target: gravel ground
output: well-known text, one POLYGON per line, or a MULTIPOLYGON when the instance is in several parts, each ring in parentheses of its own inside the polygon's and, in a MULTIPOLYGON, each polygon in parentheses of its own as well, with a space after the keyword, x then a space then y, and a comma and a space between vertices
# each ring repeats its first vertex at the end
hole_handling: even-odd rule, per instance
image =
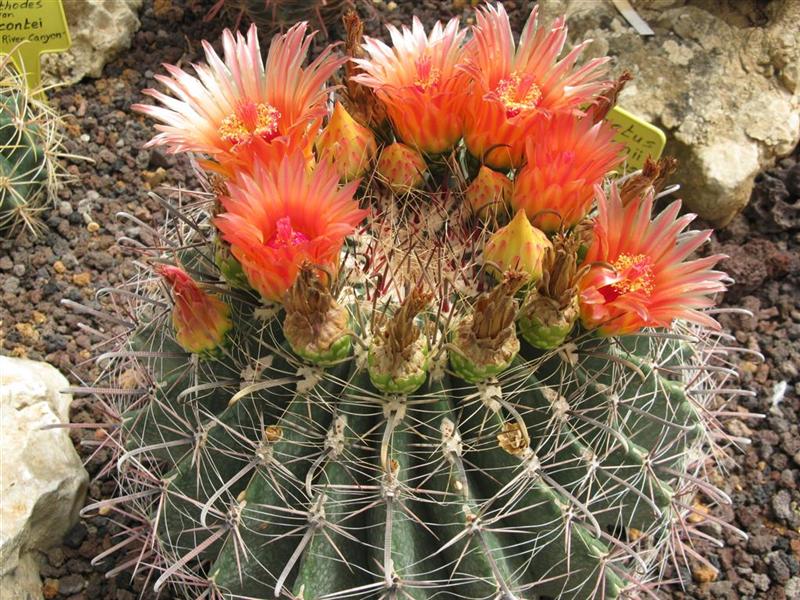
MULTIPOLYGON (((140 90, 155 85, 154 77, 163 62, 186 64, 198 58, 199 39, 216 40, 227 21, 202 22, 211 1, 147 0, 140 16, 142 24, 131 49, 105 68, 104 77, 53 92, 51 104, 65 115, 68 133, 67 152, 92 158, 94 163, 74 162, 66 166, 78 180, 62 190, 58 207, 49 213, 44 234, 35 240, 25 236, 0 242, 0 353, 48 361, 66 373, 74 385, 92 381, 96 376, 92 335, 78 328, 80 323, 99 328, 104 324, 92 315, 79 315, 60 303, 65 299, 83 303, 91 301, 99 289, 120 284, 135 273, 133 261, 114 244, 121 235, 136 239, 144 233, 141 225, 116 215, 122 211, 156 227, 163 217, 160 205, 147 194, 160 185, 193 185, 187 161, 142 148, 153 132, 152 124, 129 111, 130 104, 144 100, 140 90)), ((734 508, 714 509, 715 516, 749 533, 749 542, 717 526, 725 547, 698 547, 719 569, 719 576, 692 563, 686 570, 687 587, 663 593, 668 598, 800 598, 800 491, 800 439, 797 421, 800 390, 800 204, 800 165, 797 152, 760 176, 749 208, 713 240, 713 248, 731 256, 723 266, 738 282, 724 297, 724 305, 746 307, 754 316, 723 315, 721 320, 741 345, 766 355, 762 364, 743 354, 739 366, 745 388, 755 391, 755 397, 734 399, 731 410, 765 414, 764 420, 732 419, 726 426, 732 434, 753 439, 751 445, 725 459, 716 483, 733 497, 734 508)), ((123 575, 108 579, 103 574, 124 559, 120 557, 92 567, 91 558, 119 541, 120 526, 104 515, 84 519, 69 532, 63 544, 42 557, 45 598, 129 600, 154 597, 146 580, 123 575)), ((72 421, 91 426, 71 433, 91 475, 90 500, 106 499, 115 493, 115 483, 101 471, 108 461, 108 451, 96 449, 105 432, 96 425, 108 418, 90 397, 75 397, 72 421)), ((371 3, 366 28, 377 35, 382 22, 408 23, 411 3, 371 3)), ((463 12, 464 0, 414 2, 414 12, 425 22, 463 12)), ((519 28, 529 9, 526 1, 504 3, 519 28)))

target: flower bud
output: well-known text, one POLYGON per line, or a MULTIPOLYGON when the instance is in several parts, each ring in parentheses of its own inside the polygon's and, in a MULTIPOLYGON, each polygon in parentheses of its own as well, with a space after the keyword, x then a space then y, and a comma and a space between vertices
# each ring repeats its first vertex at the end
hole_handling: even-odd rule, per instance
POLYGON ((230 307, 217 297, 202 290, 197 283, 180 267, 165 265, 159 265, 156 270, 170 286, 174 302, 172 320, 178 344, 186 351, 201 354, 213 354, 225 340, 227 332, 233 327, 230 318, 230 307))
POLYGON ((284 324, 284 335, 291 348, 301 357, 316 365, 327 366, 347 358, 351 350, 348 312, 331 294, 327 280, 320 277, 311 263, 307 262, 301 266, 296 280, 284 296, 284 306, 286 313, 284 324))
POLYGON ((332 163, 339 174, 342 182, 348 182, 363 176, 377 152, 377 144, 374 135, 371 130, 355 121, 340 102, 336 102, 331 118, 316 142, 317 150, 321 158, 327 157, 332 163))
POLYGON ((625 206, 635 199, 645 197, 648 193, 656 194, 663 189, 668 178, 677 171, 678 161, 673 157, 666 156, 656 161, 647 157, 641 171, 626 179, 619 191, 623 206, 625 206))
POLYGON ((390 317, 386 323, 378 329, 373 337, 368 354, 368 374, 374 387, 384 393, 391 394, 411 394, 423 385, 426 379, 429 365, 427 339, 420 328, 419 314, 428 306, 433 296, 418 286, 405 300, 396 313, 390 317))
POLYGON ((579 314, 578 296, 576 294, 569 298, 567 305, 563 306, 560 302, 543 294, 538 289, 532 289, 528 295, 523 305, 519 319, 519 329, 522 336, 528 343, 537 348, 547 350, 559 347, 571 332, 579 314))
POLYGON ((473 211, 479 218, 486 220, 501 213, 509 204, 512 193, 512 182, 507 176, 486 166, 482 166, 477 176, 466 189, 465 196, 473 211))
POLYGON ((427 168, 425 161, 419 153, 410 147, 398 142, 384 148, 379 159, 377 167, 378 172, 395 191, 406 191, 421 185, 427 168))
POLYGON ((532 225, 528 219, 524 210, 519 210, 510 223, 497 231, 491 236, 484 250, 484 259, 488 264, 489 270, 499 278, 501 272, 512 270, 524 272, 530 276, 530 281, 533 282, 541 278, 544 260, 547 252, 552 249, 552 244, 544 233, 532 225))
POLYGON ((471 312, 457 325, 452 338, 452 348, 449 354, 451 367, 456 375, 470 383, 477 383, 497 376, 509 366, 519 351, 520 344, 516 334, 515 323, 519 308, 515 295, 528 281, 527 274, 517 271, 509 271, 503 276, 503 280, 489 292, 485 293, 478 297, 471 312))

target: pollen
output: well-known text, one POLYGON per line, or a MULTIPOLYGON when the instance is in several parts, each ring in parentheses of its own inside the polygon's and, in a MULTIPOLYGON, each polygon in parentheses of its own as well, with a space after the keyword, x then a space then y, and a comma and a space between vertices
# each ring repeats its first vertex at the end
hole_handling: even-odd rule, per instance
POLYGON ((422 93, 426 92, 437 85, 441 77, 441 71, 437 68, 433 67, 431 57, 422 57, 416 61, 416 67, 417 77, 414 82, 415 88, 422 93))
POLYGON ((622 253, 612 265, 621 279, 612 286, 617 293, 622 294, 633 292, 639 292, 648 296, 653 292, 655 279, 650 258, 642 254, 632 256, 622 253))
POLYGON ((266 141, 272 140, 278 133, 278 125, 281 115, 277 109, 269 104, 248 102, 238 107, 235 113, 223 118, 218 130, 223 141, 232 144, 232 151, 239 146, 259 136, 266 141))
POLYGON ((541 90, 529 75, 521 76, 515 72, 509 78, 500 80, 495 90, 496 94, 504 105, 506 109, 507 118, 511 118, 525 111, 530 111, 536 108, 542 96, 541 90))

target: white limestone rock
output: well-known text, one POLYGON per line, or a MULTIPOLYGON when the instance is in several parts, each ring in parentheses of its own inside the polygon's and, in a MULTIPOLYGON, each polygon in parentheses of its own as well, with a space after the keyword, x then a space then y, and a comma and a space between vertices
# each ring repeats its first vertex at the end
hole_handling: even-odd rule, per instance
POLYGON ((43 429, 49 426, 68 422, 71 396, 60 392, 68 387, 68 381, 53 367, 45 363, 0 356, 0 494, 0 600, 43 597, 37 564, 39 552, 59 544, 63 535, 76 521, 86 493, 88 476, 65 428, 43 429))
POLYGON ((684 187, 680 195, 691 210, 717 226, 725 225, 747 204, 756 173, 793 149, 800 136, 800 3, 795 0, 772 0, 766 4, 756 0, 729 0, 711 4, 674 0, 636 0, 632 3, 656 34, 645 38, 634 31, 610 3, 581 0, 546 0, 541 3, 544 22, 566 12, 572 43, 590 38, 594 40, 586 52, 590 56, 610 54, 615 74, 629 69, 636 79, 621 93, 619 105, 665 129, 668 139, 666 152, 681 160, 675 180, 684 187), (714 5, 713 13, 701 8, 714 5))
POLYGON ((87 76, 96 78, 101 76, 104 65, 115 57, 121 51, 129 48, 134 34, 139 28, 138 12, 144 0, 70 0, 63 3, 72 42, 72 47, 68 52, 43 55, 42 66, 43 84, 60 83, 72 84, 87 76))

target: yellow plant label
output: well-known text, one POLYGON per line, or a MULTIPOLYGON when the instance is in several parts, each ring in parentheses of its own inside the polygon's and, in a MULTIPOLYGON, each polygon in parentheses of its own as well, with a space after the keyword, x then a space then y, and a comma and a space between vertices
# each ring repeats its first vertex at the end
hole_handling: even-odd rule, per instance
POLYGON ((627 147, 627 165, 638 169, 643 166, 646 158, 649 157, 654 160, 658 159, 661 155, 666 143, 666 137, 663 131, 657 127, 638 118, 629 112, 615 105, 607 115, 607 122, 617 130, 615 141, 622 143, 627 147))
POLYGON ((68 50, 71 42, 63 7, 62 0, 0 0, 0 54, 9 54, 20 72, 24 72, 30 89, 38 88, 40 80, 40 54, 68 50))

